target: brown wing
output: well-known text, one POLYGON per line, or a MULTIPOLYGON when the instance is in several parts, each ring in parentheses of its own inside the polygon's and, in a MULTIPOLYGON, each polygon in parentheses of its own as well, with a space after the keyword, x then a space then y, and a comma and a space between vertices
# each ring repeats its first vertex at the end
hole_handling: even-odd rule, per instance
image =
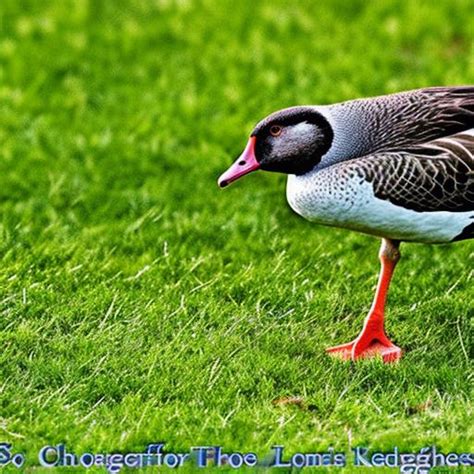
POLYGON ((474 127, 474 86, 463 86, 461 87, 441 87, 421 89, 366 99, 362 99, 342 103, 339 108, 342 118, 349 113, 358 118, 362 126, 354 143, 354 148, 361 152, 358 156, 364 156, 383 151, 397 151, 403 147, 424 143, 443 137, 448 136, 468 130, 474 127))
POLYGON ((474 136, 466 133, 462 133, 433 141, 426 144, 413 146, 396 152, 385 152, 352 160, 346 164, 351 167, 362 177, 373 185, 374 193, 379 199, 387 200, 398 206, 421 212, 447 211, 454 212, 465 212, 474 211, 474 136))
POLYGON ((474 86, 463 86, 459 87, 437 87, 422 89, 414 91, 413 95, 406 103, 405 109, 401 108, 399 112, 401 125, 405 122, 408 126, 403 137, 407 142, 418 143, 427 142, 432 140, 464 131, 474 127, 474 86))

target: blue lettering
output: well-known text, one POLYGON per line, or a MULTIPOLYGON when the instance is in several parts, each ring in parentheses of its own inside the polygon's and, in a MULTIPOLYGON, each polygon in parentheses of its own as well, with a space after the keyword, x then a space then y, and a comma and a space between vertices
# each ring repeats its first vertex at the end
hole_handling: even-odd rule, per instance
POLYGON ((174 468, 178 466, 179 464, 179 458, 173 453, 167 453, 164 457, 164 463, 167 467, 174 468))
MULTIPOLYGON (((123 466, 123 455, 119 454, 112 454, 108 459, 108 463, 106 459, 106 462, 108 471, 112 473, 120 472, 120 471, 123 466)), ((96 458, 96 462, 97 464, 97 460, 96 458)))
POLYGON ((354 455, 355 453, 354 464, 356 466, 361 466, 372 467, 372 465, 366 457, 368 450, 367 448, 365 448, 357 447, 353 449, 354 455))
POLYGON ((255 467, 258 461, 257 455, 254 453, 252 452, 250 453, 245 454, 244 459, 245 464, 250 467, 255 467))
POLYGON ((288 462, 283 462, 283 451, 284 447, 280 445, 276 445, 271 447, 271 448, 275 453, 275 457, 274 461, 272 465, 274 467, 290 467, 292 463, 288 462))
POLYGON ((124 462, 125 466, 132 468, 136 468, 139 467, 139 457, 137 454, 129 453, 130 454, 126 454, 124 458, 124 462))
POLYGON ((243 464, 243 456, 239 453, 233 453, 229 455, 228 460, 229 465, 233 468, 240 468, 243 464))
POLYGON ((10 462, 11 458, 11 451, 12 445, 8 443, 0 443, 0 466, 6 465, 10 462))
POLYGON ((212 447, 193 447, 192 450, 193 451, 197 452, 197 463, 198 467, 203 468, 207 466, 208 452, 208 451, 212 450, 212 447))
POLYGON ((291 461, 291 465, 294 467, 301 468, 305 467, 306 462, 305 455, 301 453, 296 453, 292 456, 291 461))
POLYGON ((344 467, 346 464, 346 457, 344 453, 336 453, 334 457, 334 466, 339 467, 344 467))
POLYGON ((19 468, 24 464, 25 460, 25 457, 21 454, 15 454, 12 459, 11 462, 16 466, 14 467, 19 468))
POLYGON ((149 454, 160 454, 165 444, 163 443, 157 443, 155 444, 150 444, 147 446, 147 450, 146 453, 149 454))
POLYGON ((374 453, 371 459, 373 467, 374 466, 381 467, 385 465, 385 457, 383 453, 374 453))
POLYGON ((38 456, 38 460, 40 464, 44 467, 54 467, 58 465, 58 455, 57 448, 56 448, 52 446, 45 446, 39 451, 38 456), (53 457, 54 460, 48 460, 48 457, 53 457))
POLYGON ((459 459, 457 454, 455 453, 448 453, 446 456, 446 465, 452 467, 458 466, 459 464, 459 459))
POLYGON ((93 454, 89 453, 84 453, 80 458, 80 462, 84 467, 89 468, 94 464, 94 458, 93 454))

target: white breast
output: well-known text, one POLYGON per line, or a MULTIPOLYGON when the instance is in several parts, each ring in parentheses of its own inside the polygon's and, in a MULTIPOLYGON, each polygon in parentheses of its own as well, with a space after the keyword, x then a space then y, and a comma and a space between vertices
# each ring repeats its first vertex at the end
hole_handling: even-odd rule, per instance
POLYGON ((309 220, 326 225, 347 228, 366 233, 399 240, 434 243, 448 242, 461 233, 466 226, 474 221, 474 212, 418 212, 394 205, 388 201, 380 199, 374 196, 372 185, 356 174, 341 173, 337 166, 299 176, 290 175, 287 184, 287 201, 294 211, 309 220))

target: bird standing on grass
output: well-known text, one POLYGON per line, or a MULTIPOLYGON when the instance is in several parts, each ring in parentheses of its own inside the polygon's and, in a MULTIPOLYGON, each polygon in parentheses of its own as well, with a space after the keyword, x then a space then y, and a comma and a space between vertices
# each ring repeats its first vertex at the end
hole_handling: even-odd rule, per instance
POLYGON ((258 169, 288 174, 287 199, 293 210, 310 221, 326 225, 346 228, 381 237, 382 241, 380 252, 381 270, 374 300, 361 332, 352 342, 327 349, 329 354, 349 359, 381 355, 385 363, 401 358, 401 349, 390 341, 384 330, 384 310, 388 290, 395 267, 400 257, 399 242, 447 243, 474 238, 474 86, 428 88, 325 106, 297 106, 275 112, 256 125, 242 154, 219 179, 219 186, 224 187, 240 177, 258 169))

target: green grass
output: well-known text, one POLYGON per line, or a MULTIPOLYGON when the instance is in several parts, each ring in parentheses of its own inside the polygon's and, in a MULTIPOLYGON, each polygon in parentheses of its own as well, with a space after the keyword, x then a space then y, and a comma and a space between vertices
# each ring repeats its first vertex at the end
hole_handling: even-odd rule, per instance
POLYGON ((285 444, 287 451, 344 450, 357 445, 388 450, 395 446, 410 452, 432 443, 446 452, 474 450, 473 398, 474 242, 447 246, 405 245, 389 299, 388 332, 407 353, 396 367, 368 361, 354 366, 327 358, 323 348, 354 338, 370 305, 378 270, 378 243, 375 238, 307 223, 290 211, 284 200, 285 176, 258 172, 224 192, 217 188, 216 179, 243 147, 254 123, 273 110, 294 104, 325 103, 431 85, 472 83, 474 75, 472 1, 259 1, 3 1, 0 10, 0 256, 1 419, 0 438, 28 454, 28 467, 36 465, 36 451, 45 444, 66 443, 74 452, 142 450, 147 443, 165 440, 169 449, 187 451, 191 445, 221 444, 226 450, 268 452, 271 444, 285 444), (302 396, 306 406, 278 406, 271 402, 283 396, 302 396))

